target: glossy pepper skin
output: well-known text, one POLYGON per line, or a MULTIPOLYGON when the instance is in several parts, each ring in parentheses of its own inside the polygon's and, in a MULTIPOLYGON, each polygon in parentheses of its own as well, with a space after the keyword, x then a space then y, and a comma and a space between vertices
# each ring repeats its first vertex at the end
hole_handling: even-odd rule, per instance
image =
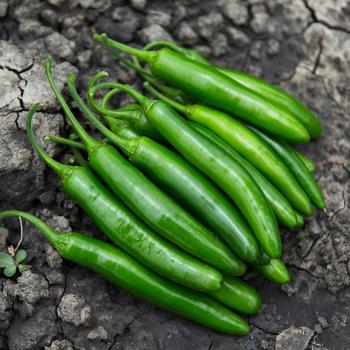
POLYGON ((167 48, 160 49, 159 51, 145 51, 134 49, 122 44, 109 39, 104 35, 94 35, 95 39, 101 41, 105 44, 116 48, 131 54, 149 63, 152 74, 158 78, 167 82, 194 97, 208 104, 219 108, 239 117, 249 123, 293 143, 304 143, 308 142, 310 137, 307 131, 301 123, 291 114, 265 99, 258 94, 226 76, 211 66, 197 62, 167 48))
POLYGON ((281 240, 275 217, 269 204, 266 200, 262 192, 248 173, 229 156, 216 145, 193 129, 186 121, 167 105, 161 101, 154 101, 145 107, 145 113, 148 119, 178 152, 186 159, 204 173, 224 191, 234 202, 241 211, 247 220, 260 243, 268 254, 273 258, 281 256, 281 240))
POLYGON ((238 278, 234 277, 225 277, 223 283, 223 288, 216 292, 210 294, 212 298, 216 299, 219 302, 241 313, 246 314, 256 314, 260 310, 261 304, 261 298, 258 292, 252 287, 247 283, 238 278))
POLYGON ((291 170, 299 183, 303 188, 310 198, 313 203, 320 209, 324 208, 325 204, 323 195, 315 180, 310 172, 308 171, 303 162, 295 152, 290 145, 280 140, 277 140, 270 136, 263 133, 256 129, 251 129, 264 140, 273 148, 283 161, 291 170))
POLYGON ((266 200, 261 190, 246 170, 238 164, 223 150, 198 132, 185 120, 172 109, 173 108, 160 100, 151 100, 141 94, 129 86, 117 83, 110 83, 109 88, 117 88, 127 93, 134 98, 143 106, 146 117, 178 152, 186 159, 205 174, 214 182, 230 197, 240 210, 250 225, 256 237, 267 253, 273 258, 280 256, 281 252, 281 240, 276 220, 271 208, 269 204, 266 200))
POLYGON ((268 280, 271 282, 276 283, 281 285, 289 283, 291 278, 287 268, 281 259, 271 259, 269 263, 264 265, 254 265, 253 268, 260 273, 268 280))
POLYGON ((303 224, 303 219, 292 207, 283 195, 247 160, 242 157, 226 143, 209 130, 197 123, 191 123, 192 126, 219 146, 224 150, 236 161, 249 172, 249 173, 260 187, 271 206, 275 214, 278 221, 279 222, 286 227, 291 228, 296 228, 303 224))
POLYGON ((41 106, 35 105, 29 110, 27 121, 27 131, 28 137, 41 159, 57 173, 62 181, 64 190, 84 211, 109 239, 147 266, 162 275, 176 282, 200 291, 216 291, 221 287, 222 275, 214 269, 195 259, 151 231, 128 210, 123 204, 118 201, 96 177, 92 172, 83 167, 68 166, 59 163, 48 156, 35 139, 31 126, 31 120, 34 113, 41 106))
POLYGON ((230 146, 259 170, 283 193, 292 205, 299 211, 307 215, 311 215, 313 210, 310 200, 289 169, 276 153, 269 145, 246 126, 225 113, 200 104, 186 106, 175 102, 160 94, 148 84, 146 82, 145 87, 159 98, 170 104, 176 109, 183 113, 188 119, 204 126, 213 132, 223 140, 227 142, 230 146))
MULTIPOLYGON (((83 129, 70 110, 51 77, 50 63, 48 60, 45 65, 49 82, 68 118, 76 132, 86 145, 89 156, 89 165, 118 197, 145 222, 158 233, 186 251, 229 275, 242 275, 246 269, 245 264, 235 256, 231 250, 209 230, 195 219, 169 196, 157 187, 143 174, 116 151, 112 146, 96 141, 83 129)), ((85 114, 89 111, 80 98, 75 88, 75 77, 71 76, 68 82, 68 87, 79 107, 83 109, 85 114)), ((134 140, 121 139, 120 146, 129 152, 137 145, 134 140)))
POLYGON ((149 270, 137 261, 119 249, 107 243, 76 233, 62 234, 52 229, 39 219, 27 213, 16 211, 8 211, 0 213, 0 220, 13 216, 19 216, 28 220, 36 226, 45 236, 62 257, 87 268, 99 274, 111 282, 125 289, 134 295, 159 307, 173 312, 198 323, 223 333, 244 335, 250 331, 248 324, 235 314, 207 296, 187 289, 169 281, 149 270))
MULTIPOLYGON (((222 238, 241 259, 252 262, 258 258, 259 252, 259 248, 253 233, 241 215, 221 192, 204 176, 195 168, 176 153, 147 137, 141 137, 134 133, 123 125, 120 129, 113 127, 113 132, 118 135, 123 137, 123 135, 130 136, 137 140, 137 145, 131 152, 126 153, 131 162, 163 188, 169 191, 197 216, 203 222, 222 238)), ((94 125, 107 137, 118 146, 119 140, 109 130, 93 118, 94 125)), ((93 97, 91 93, 89 100, 94 105, 93 97)), ((107 119, 107 123, 113 125, 113 120, 107 119)), ((105 108, 106 102, 105 98, 102 107, 105 108)), ((101 114, 106 117, 106 114, 101 109, 101 114)), ((91 115, 85 114, 91 120, 91 115)))
MULTIPOLYGON (((266 99, 279 106, 294 115, 307 130, 312 138, 315 138, 321 135, 322 129, 320 121, 313 112, 295 98, 282 89, 267 82, 244 72, 224 67, 215 67, 217 70, 246 87, 257 93, 266 99)), ((195 61, 209 65, 211 65, 211 63, 197 51, 193 49, 188 49, 180 46, 172 42, 164 41, 154 41, 144 47, 145 50, 149 50, 154 48, 167 47, 195 61)))
POLYGON ((298 120, 307 130, 312 138, 316 138, 320 136, 322 132, 321 124, 319 120, 311 110, 297 100, 297 99, 290 95, 280 88, 268 83, 261 79, 255 77, 243 72, 227 68, 220 67, 216 68, 222 73, 233 79, 248 88, 252 90, 294 115, 298 120))

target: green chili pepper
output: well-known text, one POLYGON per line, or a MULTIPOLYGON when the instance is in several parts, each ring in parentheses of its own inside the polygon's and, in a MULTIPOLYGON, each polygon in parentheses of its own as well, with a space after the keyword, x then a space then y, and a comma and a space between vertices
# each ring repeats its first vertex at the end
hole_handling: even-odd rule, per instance
POLYGON ((196 62, 172 50, 165 48, 158 51, 149 51, 139 50, 109 39, 105 34, 93 36, 97 40, 103 42, 106 46, 110 46, 135 56, 150 64, 151 72, 157 77, 184 91, 191 96, 238 116, 244 120, 264 130, 294 143, 306 143, 309 139, 309 134, 302 124, 292 115, 262 97, 258 94, 233 80, 218 71, 214 68, 205 64, 196 62))
POLYGON ((223 287, 218 291, 210 294, 212 298, 216 299, 216 300, 232 309, 244 314, 256 314, 259 310, 261 306, 261 298, 258 292, 252 287, 247 283, 238 278, 234 277, 224 277, 223 287))
POLYGON ((240 156, 235 150, 209 130, 199 124, 191 122, 193 127, 219 146, 224 150, 237 162, 244 168, 246 169, 260 187, 268 201, 269 201, 278 221, 286 227, 291 228, 299 227, 303 223, 303 219, 291 206, 284 196, 247 160, 240 156))
POLYGON ((324 199, 323 195, 316 182, 312 175, 307 169, 302 161, 295 152, 292 147, 282 140, 276 140, 272 137, 263 133, 253 127, 252 130, 271 146, 276 152, 284 162, 291 170, 300 184, 304 189, 309 196, 312 202, 319 208, 324 208, 324 199))
POLYGON ((109 239, 147 266, 162 275, 176 282, 200 291, 215 291, 221 287, 222 276, 219 272, 190 256, 167 241, 155 234, 139 220, 105 188, 103 184, 86 168, 77 166, 70 166, 62 164, 49 157, 36 140, 31 125, 32 116, 41 105, 35 105, 28 111, 27 126, 27 132, 28 138, 41 159, 59 176, 63 184, 63 189, 84 211, 109 239))
POLYGON ((312 160, 302 153, 297 151, 298 150, 294 150, 297 155, 303 163, 304 165, 311 174, 312 174, 316 171, 316 167, 312 160))
MULTIPOLYGON (((13 210, 0 213, 0 220, 13 216, 25 218, 38 228, 62 257, 85 267, 101 275, 111 282, 125 289, 134 295, 149 302, 206 326, 223 333, 244 335, 248 333, 250 329, 247 323, 235 314, 203 294, 189 290, 165 279, 151 271, 119 249, 109 244, 90 237, 84 236, 78 233, 59 233, 51 228, 38 218, 28 213, 13 210)), ((237 298, 241 297, 238 293, 237 298)))
MULTIPOLYGON (((310 136, 314 138, 320 136, 322 130, 320 122, 311 110, 297 100, 282 89, 267 82, 241 71, 223 67, 215 67, 217 70, 251 90, 257 93, 266 99, 279 106, 294 115, 309 132, 310 136)), ((144 50, 149 50, 156 47, 167 47, 197 62, 198 62, 210 65, 212 64, 197 51, 193 49, 187 49, 172 42, 162 41, 154 41, 144 47, 144 50)))
POLYGON ((246 126, 225 113, 200 104, 190 105, 187 106, 177 103, 161 94, 147 83, 143 85, 157 97, 160 98, 182 113, 190 120, 198 123, 204 126, 213 132, 226 142, 265 175, 285 196, 296 209, 306 215, 311 215, 313 210, 309 199, 303 189, 298 183, 291 172, 271 147, 246 126))
MULTIPOLYGON (((115 194, 125 203, 145 222, 160 234, 191 254, 224 272, 229 275, 242 275, 246 269, 245 264, 236 257, 228 247, 204 226, 195 219, 169 196, 157 187, 135 167, 117 152, 112 146, 99 142, 90 136, 82 127, 72 113, 52 78, 50 68, 51 63, 47 60, 45 67, 49 82, 56 96, 72 126, 86 146, 89 157, 89 165, 104 181, 115 194)), ((79 107, 85 111, 88 110, 75 89, 75 77, 71 76, 68 81, 68 87, 79 107)), ((127 153, 133 152, 137 145, 137 140, 119 137, 119 147, 127 153)))
MULTIPOLYGON (((238 256, 244 260, 252 262, 258 258, 259 252, 259 247, 253 234, 241 215, 226 198, 209 180, 193 167, 174 152, 150 139, 146 137, 134 136, 134 140, 138 141, 137 146, 130 152, 125 152, 130 161, 153 180, 171 193, 182 202, 220 237, 225 241, 238 256)), ((119 137, 114 134, 121 135, 119 130, 109 131, 88 109, 84 108, 84 115, 97 127, 99 131, 116 145, 119 146, 119 137)), ((125 135, 125 127, 120 132, 125 135)))
MULTIPOLYGON (((129 86, 116 83, 105 83, 105 86, 111 88, 117 88, 129 94, 133 97, 143 106, 145 114, 148 119, 176 150, 186 159, 210 178, 224 191, 228 194, 246 218, 258 240, 268 254, 274 258, 280 256, 281 252, 281 240, 276 221, 271 208, 260 189, 250 175, 219 147, 198 132, 192 127, 170 107, 160 100, 151 100, 139 93, 129 86)), ((94 93, 93 88, 90 93, 94 93)))
POLYGON ((264 265, 254 265, 253 268, 260 273, 268 280, 271 282, 276 283, 282 285, 290 282, 290 275, 287 268, 281 259, 271 259, 269 263, 264 265))

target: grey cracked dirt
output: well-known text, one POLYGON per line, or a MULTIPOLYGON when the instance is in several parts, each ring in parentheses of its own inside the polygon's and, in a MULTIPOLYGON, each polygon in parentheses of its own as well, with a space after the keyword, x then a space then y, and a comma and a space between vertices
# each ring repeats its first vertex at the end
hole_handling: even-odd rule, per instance
MULTIPOLYGON (((140 87, 141 81, 129 70, 115 63, 112 57, 92 41, 92 33, 106 31, 110 36, 127 43, 138 45, 159 39, 176 40, 185 45, 193 46, 216 63, 250 72, 285 88, 313 109, 321 118, 324 129, 323 137, 301 148, 316 162, 318 180, 326 196, 327 210, 318 212, 303 229, 283 234, 284 258, 292 274, 292 282, 282 288, 271 284, 251 272, 246 278, 262 293, 263 307, 259 315, 250 318, 252 333, 242 338, 218 334, 134 298, 91 272, 62 260, 34 228, 26 224, 22 247, 27 250, 32 269, 13 279, 0 278, 0 349, 22 350, 37 349, 90 349, 109 350, 164 349, 229 350, 240 349, 350 349, 350 180, 350 90, 350 3, 346 0, 274 0, 163 1, 157 0, 110 0, 106 1, 68 0, 0 0, 0 209, 15 208, 29 210, 37 214, 49 224, 63 231, 76 230, 104 239, 77 206, 61 192, 57 177, 41 163, 27 142, 24 130, 25 112, 31 104, 39 101, 45 103, 45 109, 39 113, 34 126, 39 139, 48 134, 67 134, 62 115, 46 81, 41 63, 50 54, 55 60, 54 74, 61 89, 68 73, 79 71, 81 89, 85 88, 88 77, 103 67, 114 78, 140 87)), ((13 220, 4 228, 0 228, 0 250, 18 241, 18 222, 13 220)), ((46 144, 47 151, 61 160, 67 159, 66 149, 46 144)))

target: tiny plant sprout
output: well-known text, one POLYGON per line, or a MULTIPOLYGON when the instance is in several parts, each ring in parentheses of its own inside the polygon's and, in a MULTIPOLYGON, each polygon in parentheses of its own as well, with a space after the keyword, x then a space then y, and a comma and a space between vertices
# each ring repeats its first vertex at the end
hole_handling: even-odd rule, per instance
POLYGON ((15 248, 12 246, 8 247, 8 252, 0 252, 0 266, 3 270, 3 274, 7 277, 11 277, 15 275, 18 269, 21 273, 31 268, 31 266, 23 263, 27 257, 27 252, 24 250, 19 248, 23 238, 23 227, 22 223, 21 218, 19 218, 21 231, 20 234, 20 240, 15 248))

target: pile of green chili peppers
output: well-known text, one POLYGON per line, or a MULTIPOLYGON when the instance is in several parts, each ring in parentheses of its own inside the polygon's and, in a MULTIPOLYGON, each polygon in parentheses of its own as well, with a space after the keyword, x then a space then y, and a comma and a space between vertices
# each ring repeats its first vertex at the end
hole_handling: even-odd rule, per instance
POLYGON ((144 87, 155 99, 146 96, 127 85, 103 80, 109 74, 100 71, 90 79, 85 102, 76 89, 75 75, 67 78, 68 90, 82 114, 104 136, 99 139, 91 136, 78 121, 58 88, 52 75, 52 63, 50 57, 44 64, 48 81, 73 130, 69 138, 48 135, 44 141, 60 143, 70 147, 74 156, 74 164, 62 164, 49 156, 36 138, 32 126, 33 115, 43 107, 38 103, 29 110, 27 118, 28 139, 42 160, 60 177, 64 190, 82 209, 112 243, 108 243, 76 233, 59 233, 31 214, 14 210, 0 213, 0 220, 12 216, 25 218, 36 226, 63 257, 89 268, 141 298, 220 332, 243 335, 249 332, 249 326, 243 315, 256 314, 260 309, 261 299, 257 291, 241 278, 249 268, 255 270, 271 282, 282 284, 290 282, 289 272, 280 258, 282 250, 279 226, 295 229, 304 225, 304 217, 312 215, 314 206, 324 209, 324 198, 313 176, 315 167, 311 160, 293 148, 292 144, 305 143, 321 134, 321 123, 309 109, 281 89, 240 71, 214 66, 196 51, 163 41, 152 42, 143 49, 135 49, 110 39, 104 34, 93 36, 114 54, 118 61, 132 68, 145 79, 144 87), (112 107, 113 97, 122 91, 137 100, 135 104, 117 108, 112 107))

